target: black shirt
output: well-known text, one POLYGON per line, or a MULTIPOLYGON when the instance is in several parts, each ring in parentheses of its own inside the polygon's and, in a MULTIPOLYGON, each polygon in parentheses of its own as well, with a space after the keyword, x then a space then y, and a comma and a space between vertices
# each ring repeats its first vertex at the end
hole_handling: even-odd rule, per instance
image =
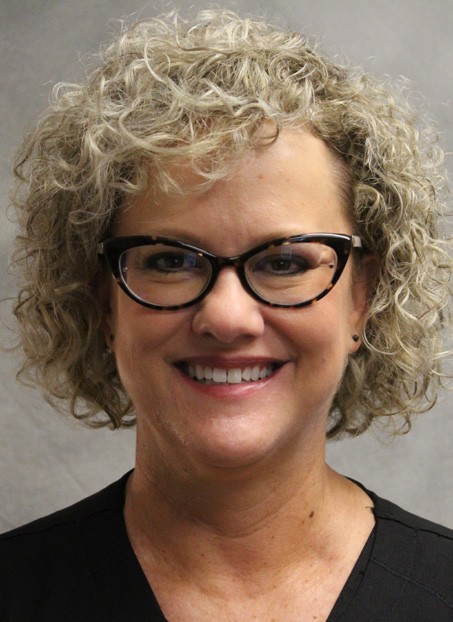
MULTIPOLYGON (((116 483, 72 506, 0 536, 0 622, 166 622, 164 617, 128 540, 123 517, 124 494, 128 473, 116 483)), ((376 524, 329 617, 327 622, 453 622, 453 531, 417 517, 365 490, 373 500, 376 524)))

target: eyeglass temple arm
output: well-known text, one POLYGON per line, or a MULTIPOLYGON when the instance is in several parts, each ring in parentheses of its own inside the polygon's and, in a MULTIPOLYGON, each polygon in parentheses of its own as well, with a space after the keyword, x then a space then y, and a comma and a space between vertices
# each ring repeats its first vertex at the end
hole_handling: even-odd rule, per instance
POLYGON ((355 235, 353 235, 352 238, 352 248, 363 248, 363 245, 360 237, 355 235))

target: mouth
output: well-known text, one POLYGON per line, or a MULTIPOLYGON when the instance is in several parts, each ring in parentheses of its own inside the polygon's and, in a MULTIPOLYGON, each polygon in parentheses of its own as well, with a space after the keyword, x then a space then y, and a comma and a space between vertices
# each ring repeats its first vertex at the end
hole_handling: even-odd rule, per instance
POLYGON ((181 362, 176 365, 182 372, 198 383, 208 385, 233 385, 258 382, 266 379, 275 373, 282 365, 282 363, 257 364, 240 367, 226 368, 218 367, 214 367, 198 364, 192 364, 181 362))

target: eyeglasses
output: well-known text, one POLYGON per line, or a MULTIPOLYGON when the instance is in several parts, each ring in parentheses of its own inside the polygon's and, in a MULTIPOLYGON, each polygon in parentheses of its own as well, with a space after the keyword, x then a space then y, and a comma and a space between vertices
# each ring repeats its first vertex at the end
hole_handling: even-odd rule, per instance
POLYGON ((327 295, 339 279, 353 248, 362 248, 360 237, 342 234, 320 233, 310 233, 272 240, 235 257, 220 257, 186 243, 164 237, 152 236, 117 237, 106 240, 99 245, 99 254, 104 256, 111 271, 118 284, 128 296, 143 306, 159 310, 176 310, 193 305, 205 298, 213 288, 219 273, 225 266, 234 268, 244 289, 255 299, 269 306, 283 308, 296 308, 309 305, 327 295))

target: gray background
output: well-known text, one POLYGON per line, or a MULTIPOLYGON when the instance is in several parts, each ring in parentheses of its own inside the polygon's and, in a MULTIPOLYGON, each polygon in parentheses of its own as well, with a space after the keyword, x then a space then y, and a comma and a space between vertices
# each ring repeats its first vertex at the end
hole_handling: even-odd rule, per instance
MULTIPOLYGON (((345 57, 375 74, 408 77, 439 125, 443 148, 452 152, 453 132, 451 100, 453 88, 453 1, 446 0, 269 0, 258 3, 244 0, 240 3, 220 2, 220 6, 250 11, 257 15, 281 16, 291 27, 321 37, 325 51, 345 57)), ((74 81, 81 73, 80 57, 97 50, 99 44, 118 28, 115 20, 134 13, 136 17, 154 15, 171 6, 189 6, 181 0, 173 5, 162 3, 145 4, 135 0, 0 0, 1 65, 0 166, 1 218, 0 222, 1 298, 15 290, 5 271, 14 227, 6 219, 11 157, 24 131, 34 117, 47 103, 52 85, 61 80, 74 81)), ((18 385, 14 378, 15 355, 0 353, 0 532, 69 504, 113 481, 133 465, 134 431, 92 431, 64 419, 43 402, 38 391, 18 385)), ((392 441, 380 434, 384 442, 371 432, 360 438, 330 444, 328 451, 329 463, 341 472, 360 480, 373 490, 410 510, 451 526, 453 522, 453 499, 451 484, 453 472, 451 397, 450 393, 429 413, 418 418, 410 434, 392 441)), ((2 324, 0 338, 5 345, 9 335, 8 303, 0 305, 2 324)), ((206 7, 206 2, 191 2, 194 7, 206 7)))

